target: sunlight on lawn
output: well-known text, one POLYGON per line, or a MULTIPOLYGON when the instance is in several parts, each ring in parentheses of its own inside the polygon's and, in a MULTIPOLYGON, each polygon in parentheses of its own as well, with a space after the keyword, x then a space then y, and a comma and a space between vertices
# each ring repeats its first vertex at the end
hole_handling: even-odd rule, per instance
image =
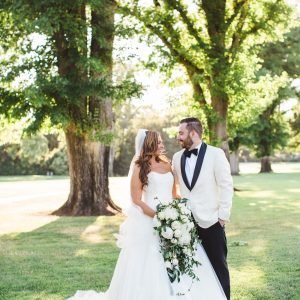
POLYGON ((116 222, 119 222, 124 219, 124 216, 120 215, 118 215, 113 218, 109 217, 98 217, 94 223, 86 227, 85 229, 80 236, 80 237, 83 241, 95 244, 107 241, 111 241, 112 237, 112 236, 115 232, 112 225, 115 225, 116 222))
POLYGON ((259 300, 264 299, 270 299, 268 298, 259 298, 256 296, 251 297, 251 292, 248 291, 254 290, 267 296, 268 292, 267 291, 267 286, 265 278, 265 274, 259 266, 253 262, 246 265, 244 265, 240 268, 230 268, 231 283, 235 283, 232 288, 234 291, 232 294, 232 300, 241 300, 239 299, 248 300, 255 299, 259 300))
POLYGON ((251 241, 251 247, 248 248, 250 248, 249 251, 252 255, 264 255, 266 254, 267 242, 265 239, 255 239, 251 241))
POLYGON ((262 285, 264 285, 264 273, 260 267, 254 262, 253 262, 242 266, 243 267, 237 268, 230 268, 231 280, 232 281, 234 282, 235 286, 239 286, 241 287, 246 286, 250 288, 256 286, 257 284, 262 285))

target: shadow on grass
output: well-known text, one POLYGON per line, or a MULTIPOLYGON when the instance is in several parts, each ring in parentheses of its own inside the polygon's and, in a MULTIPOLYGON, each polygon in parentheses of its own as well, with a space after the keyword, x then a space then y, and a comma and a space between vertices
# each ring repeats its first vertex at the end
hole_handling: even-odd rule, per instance
POLYGON ((0 242, 1 255, 0 267, 1 271, 0 280, 0 299, 62 299, 80 289, 88 289, 105 290, 109 284, 119 251, 115 245, 115 241, 112 235, 118 231, 118 226, 123 217, 63 217, 32 232, 15 235, 6 235, 1 237, 0 242), (101 240, 89 239, 87 229, 92 226, 101 240))

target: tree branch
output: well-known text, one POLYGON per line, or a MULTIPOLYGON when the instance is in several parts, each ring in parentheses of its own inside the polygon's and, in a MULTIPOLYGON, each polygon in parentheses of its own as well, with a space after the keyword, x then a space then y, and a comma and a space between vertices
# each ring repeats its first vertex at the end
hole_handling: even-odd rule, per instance
POLYGON ((164 1, 171 7, 178 11, 183 20, 186 25, 189 32, 196 40, 198 44, 201 48, 208 48, 208 44, 204 42, 202 38, 200 36, 198 31, 194 26, 194 24, 188 16, 188 12, 187 11, 182 4, 181 6, 179 2, 179 1, 168 0, 164 1))
POLYGON ((133 16, 143 23, 147 28, 161 39, 161 40, 167 47, 171 53, 178 61, 186 66, 192 67, 198 71, 198 73, 204 73, 204 69, 200 68, 193 62, 192 58, 188 58, 188 51, 181 46, 180 41, 180 37, 177 31, 173 29, 172 23, 168 21, 164 21, 163 18, 160 18, 160 26, 162 27, 154 26, 152 21, 151 23, 152 17, 148 21, 137 9, 131 10, 128 7, 119 5, 119 9, 125 13, 133 16), (183 54, 185 51, 186 55, 183 54))
POLYGON ((243 29, 247 15, 248 9, 248 7, 243 5, 240 10, 240 16, 236 26, 236 29, 232 37, 232 41, 228 51, 229 54, 231 54, 231 64, 234 61, 237 53, 238 48, 239 48, 246 37, 243 32, 243 29))
POLYGON ((238 0, 235 0, 233 10, 234 8, 234 10, 233 14, 229 17, 225 24, 227 25, 225 25, 226 27, 226 31, 232 23, 236 18, 240 12, 242 8, 248 1, 249 0, 242 0, 238 2, 238 0))

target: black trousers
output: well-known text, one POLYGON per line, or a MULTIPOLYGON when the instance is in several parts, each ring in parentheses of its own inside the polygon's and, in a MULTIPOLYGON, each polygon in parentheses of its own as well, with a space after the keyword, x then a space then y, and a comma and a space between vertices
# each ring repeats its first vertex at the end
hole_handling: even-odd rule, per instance
POLYGON ((227 243, 225 231, 218 221, 217 223, 206 229, 200 227, 196 224, 198 235, 200 239, 210 261, 221 284, 228 300, 230 299, 230 281, 229 272, 227 264, 227 243))

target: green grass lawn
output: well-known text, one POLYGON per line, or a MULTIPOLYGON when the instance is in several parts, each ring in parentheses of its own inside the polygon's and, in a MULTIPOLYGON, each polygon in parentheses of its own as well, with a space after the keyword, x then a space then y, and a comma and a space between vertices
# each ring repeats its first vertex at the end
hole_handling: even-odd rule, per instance
MULTIPOLYGON (((243 191, 236 192, 234 199, 231 223, 227 225, 227 238, 229 246, 229 263, 232 285, 232 300, 241 299, 247 300, 256 299, 300 299, 300 265, 299 261, 300 213, 300 172, 291 173, 263 174, 252 174, 239 176, 234 178, 235 186, 243 191)), ((104 290, 108 287, 119 251, 115 244, 114 236, 123 217, 64 217, 30 232, 0 236, 0 299, 63 299, 79 289, 89 289, 104 290)))

